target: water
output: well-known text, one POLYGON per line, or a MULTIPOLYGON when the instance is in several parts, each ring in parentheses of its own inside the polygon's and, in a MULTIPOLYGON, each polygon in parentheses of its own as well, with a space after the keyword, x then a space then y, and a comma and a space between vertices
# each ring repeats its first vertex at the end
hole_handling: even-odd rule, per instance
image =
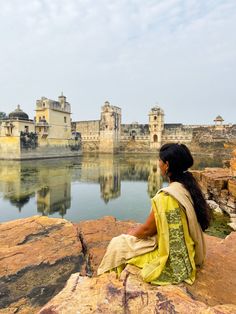
MULTIPOLYGON (((158 189, 167 184, 160 175, 158 164, 158 160, 155 156, 141 155, 118 155, 114 156, 108 155, 90 155, 75 158, 22 161, 0 161, 0 222, 37 215, 46 215, 52 217, 62 217, 74 222, 91 219, 97 219, 107 215, 113 216, 120 220, 134 220, 142 223, 150 212, 150 198, 154 196, 158 189)), ((222 166, 221 161, 210 158, 196 157, 195 162, 195 169, 203 168, 209 166, 222 166)))

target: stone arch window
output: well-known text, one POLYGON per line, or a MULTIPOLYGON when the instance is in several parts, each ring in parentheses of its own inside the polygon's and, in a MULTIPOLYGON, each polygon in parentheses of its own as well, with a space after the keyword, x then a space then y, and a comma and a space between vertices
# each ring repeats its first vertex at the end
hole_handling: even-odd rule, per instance
POLYGON ((136 138, 137 132, 134 130, 132 130, 131 135, 132 140, 135 140, 136 138))
POLYGON ((158 138, 156 134, 153 136, 153 141, 156 143, 158 140, 158 138))
POLYGON ((154 116, 154 120, 157 120, 157 116, 154 116))

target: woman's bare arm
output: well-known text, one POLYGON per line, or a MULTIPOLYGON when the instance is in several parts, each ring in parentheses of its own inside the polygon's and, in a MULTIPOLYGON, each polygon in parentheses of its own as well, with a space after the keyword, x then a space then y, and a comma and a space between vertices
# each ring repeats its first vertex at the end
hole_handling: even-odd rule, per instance
POLYGON ((151 212, 147 219, 145 223, 135 228, 130 230, 127 234, 132 235, 138 238, 142 238, 143 239, 156 234, 157 232, 156 226, 155 219, 153 211, 151 211, 151 212))

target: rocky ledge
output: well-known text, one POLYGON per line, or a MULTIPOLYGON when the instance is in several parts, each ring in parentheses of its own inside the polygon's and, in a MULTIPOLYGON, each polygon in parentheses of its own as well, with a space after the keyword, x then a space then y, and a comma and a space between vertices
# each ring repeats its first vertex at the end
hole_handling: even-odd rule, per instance
POLYGON ((197 279, 193 286, 184 284, 163 287, 150 285, 142 282, 136 275, 136 269, 132 267, 127 268, 122 274, 122 278, 118 280, 113 273, 96 276, 96 270, 107 246, 112 237, 127 231, 135 223, 118 221, 112 217, 105 217, 99 220, 82 222, 75 225, 65 220, 43 217, 33 217, 6 223, 0 225, 0 314, 18 313, 22 314, 29 313, 54 314, 71 313, 153 313, 236 313, 236 288, 235 284, 236 268, 235 260, 236 256, 236 235, 234 231, 224 240, 206 235, 207 249, 207 258, 204 267, 198 271, 197 279))
POLYGON ((231 221, 229 225, 232 229, 236 231, 236 149, 234 149, 232 153, 232 159, 225 161, 225 165, 228 168, 206 168, 200 171, 198 170, 193 170, 192 172, 201 187, 206 199, 210 202, 210 206, 214 210, 215 208, 218 212, 223 210, 225 212, 229 215, 231 221))

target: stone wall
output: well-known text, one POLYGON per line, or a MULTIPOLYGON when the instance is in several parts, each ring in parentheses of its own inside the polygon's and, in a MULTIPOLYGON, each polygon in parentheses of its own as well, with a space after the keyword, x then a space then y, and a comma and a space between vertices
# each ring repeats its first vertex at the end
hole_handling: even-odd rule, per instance
POLYGON ((149 129, 149 125, 147 124, 143 124, 133 123, 131 124, 121 124, 121 139, 123 140, 138 139, 142 139, 144 140, 149 139, 150 135, 149 129))
POLYGON ((71 140, 48 139, 44 139, 40 140, 38 146, 30 147, 27 148, 21 147, 20 137, 0 137, 0 159, 6 159, 19 160, 45 158, 69 157, 72 156, 81 156, 81 144, 79 141, 70 139, 71 140))
POLYGON ((123 138, 120 142, 119 151, 121 153, 142 153, 146 153, 151 152, 150 143, 149 139, 148 138, 144 139, 140 139, 138 138, 135 140, 130 139, 124 140, 123 138))
MULTIPOLYGON (((130 124, 121 124, 120 134, 111 130, 99 130, 99 126, 100 120, 92 121, 74 122, 73 126, 76 131, 81 133, 84 152, 95 151, 99 146, 104 151, 105 147, 109 147, 109 151, 130 152, 140 153, 147 152, 157 152, 158 147, 151 145, 151 136, 149 124, 140 124, 135 122, 130 124), (100 144, 95 144, 93 143, 100 141, 100 144)), ((161 145, 171 142, 182 143, 187 144, 190 148, 192 152, 198 153, 211 154, 217 152, 224 154, 230 154, 235 144, 236 146, 236 125, 224 126, 220 129, 219 129, 214 126, 191 126, 179 124, 165 124, 161 137, 161 145)))
POLYGON ((20 158, 20 137, 18 136, 10 136, 8 137, 0 137, 0 159, 5 159, 20 158))
POLYGON ((82 140, 85 141, 92 140, 90 141, 99 140, 99 134, 100 124, 100 120, 93 120, 91 121, 85 121, 73 122, 72 126, 73 130, 80 133, 81 135, 82 140))
POLYGON ((231 220, 230 226, 236 231, 236 181, 235 177, 232 177, 230 168, 223 169, 221 168, 207 168, 202 171, 195 171, 197 170, 192 171, 193 174, 200 186, 206 199, 208 200, 212 200, 218 204, 220 208, 224 211, 230 216, 231 220))
POLYGON ((176 143, 180 142, 185 143, 191 143, 191 142, 193 139, 193 133, 192 129, 186 128, 182 125, 167 124, 165 125, 164 126, 164 130, 162 136, 162 144, 172 142, 176 142, 176 143))
POLYGON ((220 152, 232 152, 232 147, 236 146, 236 124, 231 126, 223 126, 223 128, 219 130, 214 126, 205 127, 201 127, 193 129, 193 138, 190 144, 192 151, 199 152, 210 153, 215 151, 220 152))

